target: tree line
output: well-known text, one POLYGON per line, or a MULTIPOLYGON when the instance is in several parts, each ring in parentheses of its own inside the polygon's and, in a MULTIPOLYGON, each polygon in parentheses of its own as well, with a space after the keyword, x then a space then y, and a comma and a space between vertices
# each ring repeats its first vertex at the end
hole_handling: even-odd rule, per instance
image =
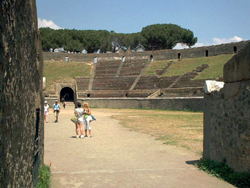
POLYGON ((190 47, 197 42, 197 37, 194 37, 193 32, 188 29, 182 28, 180 26, 173 24, 155 24, 144 27, 141 32, 128 34, 118 33, 113 31, 101 30, 86 30, 64 29, 55 30, 50 28, 39 28, 42 38, 42 45, 43 51, 48 51, 52 48, 53 49, 63 47, 65 51, 80 52, 85 49, 89 53, 93 53, 99 50, 102 52, 108 52, 106 51, 114 52, 118 49, 122 49, 125 50, 129 48, 134 50, 140 44, 144 46, 146 50, 172 49, 177 43, 181 43, 185 44, 190 47))

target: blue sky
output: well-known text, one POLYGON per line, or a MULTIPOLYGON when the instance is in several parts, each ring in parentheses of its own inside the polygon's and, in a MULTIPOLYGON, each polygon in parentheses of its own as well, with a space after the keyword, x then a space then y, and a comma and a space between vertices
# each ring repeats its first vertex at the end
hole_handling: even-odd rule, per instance
POLYGON ((148 25, 160 23, 169 23, 176 24, 184 28, 192 30, 198 39, 196 46, 200 46, 218 44, 231 42, 235 42, 243 40, 250 40, 250 0, 164 0, 59 0, 37 0, 37 7, 39 27, 49 27, 57 29, 61 28, 83 30, 91 29, 96 30, 113 30, 118 33, 129 33, 140 32, 142 28, 148 25))

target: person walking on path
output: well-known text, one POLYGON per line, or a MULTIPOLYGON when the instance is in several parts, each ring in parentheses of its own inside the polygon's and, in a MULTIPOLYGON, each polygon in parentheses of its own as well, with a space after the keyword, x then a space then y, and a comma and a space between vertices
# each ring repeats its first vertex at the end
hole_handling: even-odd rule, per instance
POLYGON ((83 118, 84 110, 85 109, 81 108, 81 103, 78 102, 77 105, 77 107, 74 112, 76 117, 77 117, 76 130, 76 138, 79 138, 79 130, 81 134, 80 138, 84 138, 83 131, 83 118))
POLYGON ((66 102, 64 100, 63 104, 64 110, 66 106, 66 102))
POLYGON ((55 100, 55 103, 53 105, 53 112, 55 115, 55 123, 58 122, 58 118, 60 111, 61 106, 60 105, 58 102, 58 100, 55 100))
POLYGON ((44 120, 47 124, 48 122, 48 118, 49 110, 49 106, 46 100, 44 103, 44 120))
POLYGON ((84 110, 83 108, 84 112, 84 119, 85 133, 85 137, 88 137, 86 136, 90 137, 92 136, 91 132, 90 121, 92 120, 91 113, 91 109, 90 109, 88 104, 86 101, 84 104, 84 110), (87 130, 89 130, 89 135, 87 135, 87 130))

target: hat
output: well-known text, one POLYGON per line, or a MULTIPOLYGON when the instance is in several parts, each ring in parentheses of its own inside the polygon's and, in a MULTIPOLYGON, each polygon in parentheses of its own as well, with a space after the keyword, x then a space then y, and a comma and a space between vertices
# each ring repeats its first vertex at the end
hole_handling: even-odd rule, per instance
POLYGON ((55 102, 58 102, 58 100, 55 100, 55 102))
POLYGON ((46 103, 47 103, 47 101, 43 102, 46 103))

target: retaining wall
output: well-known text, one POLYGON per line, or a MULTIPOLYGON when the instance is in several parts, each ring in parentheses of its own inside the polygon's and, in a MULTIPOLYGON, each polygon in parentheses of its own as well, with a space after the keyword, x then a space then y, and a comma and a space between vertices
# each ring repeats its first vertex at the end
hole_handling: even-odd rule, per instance
POLYGON ((112 53, 90 54, 79 54, 59 53, 43 52, 44 60, 49 61, 53 60, 56 61, 65 61, 65 57, 68 56, 69 58, 69 62, 89 62, 93 63, 95 58, 97 58, 97 64, 99 60, 100 61, 114 61, 121 60, 122 62, 122 57, 126 57, 126 61, 129 60, 142 59, 146 59, 150 60, 150 56, 152 55, 154 60, 161 60, 178 59, 178 57, 182 58, 194 58, 199 57, 214 56, 224 54, 230 54, 237 53, 246 46, 249 41, 241 41, 243 42, 232 43, 217 45, 200 47, 187 49, 177 50, 161 50, 141 52, 129 53, 131 54, 125 53, 112 53))
POLYGON ((135 98, 131 99, 123 98, 104 99, 94 98, 82 98, 77 100, 80 101, 86 101, 89 103, 90 107, 99 108, 107 108, 128 109, 153 109, 174 110, 182 110, 199 111, 203 111, 203 97, 191 98, 179 97, 181 98, 175 98, 153 99, 149 99, 135 98))
POLYGON ((209 159, 220 162, 224 161, 236 171, 243 172, 250 172, 250 42, 242 51, 231 59, 224 67, 224 80, 225 84, 223 89, 218 92, 214 92, 205 95, 204 116, 204 147, 203 156, 205 159, 209 159))

